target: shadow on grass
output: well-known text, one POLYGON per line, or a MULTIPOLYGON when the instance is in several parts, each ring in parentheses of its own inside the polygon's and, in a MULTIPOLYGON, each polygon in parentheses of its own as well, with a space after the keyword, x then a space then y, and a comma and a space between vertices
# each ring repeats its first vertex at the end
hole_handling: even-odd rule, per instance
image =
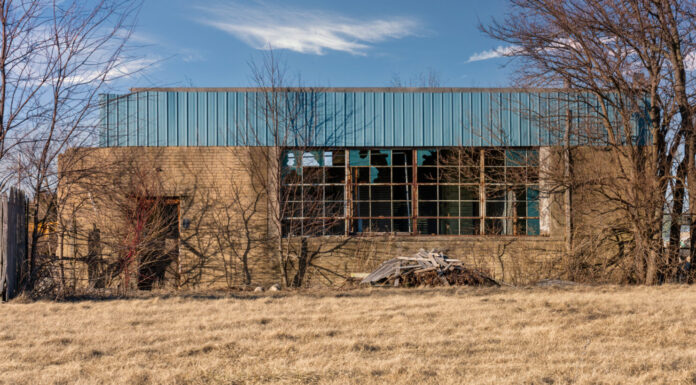
POLYGON ((414 288, 375 287, 333 288, 286 289, 281 291, 271 292, 259 292, 236 290, 228 290, 168 291, 164 290, 120 292, 116 289, 88 290, 61 297, 43 296, 33 298, 23 295, 11 301, 13 303, 27 303, 39 301, 64 302, 68 303, 87 302, 102 302, 122 300, 177 299, 196 301, 202 301, 232 299, 246 301, 251 301, 273 299, 281 299, 289 297, 322 298, 386 298, 394 296, 427 296, 431 295, 446 296, 469 296, 473 297, 498 295, 513 292, 578 292, 590 290, 615 291, 624 286, 582 286, 525 286, 513 287, 509 286, 493 287, 458 286, 446 287, 414 288))

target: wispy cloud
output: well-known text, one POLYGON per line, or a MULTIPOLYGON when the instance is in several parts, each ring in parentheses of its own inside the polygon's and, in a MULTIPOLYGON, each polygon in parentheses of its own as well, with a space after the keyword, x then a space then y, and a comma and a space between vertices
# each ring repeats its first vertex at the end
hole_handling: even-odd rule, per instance
POLYGON ((91 68, 85 71, 77 71, 63 79, 66 84, 86 84, 94 82, 98 82, 103 78, 105 83, 110 83, 117 80, 132 77, 142 73, 147 70, 151 69, 159 64, 159 59, 155 58, 139 58, 135 59, 121 59, 111 64, 104 76, 105 68, 91 68))
POLYGON ((358 20, 331 13, 315 10, 294 9, 261 3, 251 6, 234 4, 199 7, 206 15, 197 19, 200 23, 211 26, 234 36, 256 49, 285 49, 303 53, 322 55, 328 50, 340 51, 356 55, 365 55, 367 50, 374 44, 391 39, 398 39, 409 36, 417 35, 422 26, 414 18, 400 17, 377 18, 369 20, 358 20))
MULTIPOLYGON (((187 63, 204 61, 205 57, 201 52, 194 48, 188 47, 183 47, 179 44, 175 44, 168 39, 137 31, 128 35, 128 41, 130 46, 139 48, 142 52, 157 52, 159 56, 173 58, 177 58, 187 63)), ((156 60, 160 60, 158 57, 156 60)))
POLYGON ((506 57, 513 56, 520 49, 515 46, 498 46, 497 48, 476 53, 470 56, 467 62, 469 63, 474 62, 488 60, 502 57, 506 57))

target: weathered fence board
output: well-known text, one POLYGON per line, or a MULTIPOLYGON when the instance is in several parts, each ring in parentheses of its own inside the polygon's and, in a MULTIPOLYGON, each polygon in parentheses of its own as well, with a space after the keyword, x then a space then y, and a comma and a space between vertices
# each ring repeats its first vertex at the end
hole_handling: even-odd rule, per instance
POLYGON ((13 298, 18 294, 22 280, 26 271, 28 226, 27 225, 27 199, 22 191, 12 188, 9 195, 3 194, 0 198, 0 214, 2 227, 0 233, 0 292, 2 300, 6 301, 13 298))

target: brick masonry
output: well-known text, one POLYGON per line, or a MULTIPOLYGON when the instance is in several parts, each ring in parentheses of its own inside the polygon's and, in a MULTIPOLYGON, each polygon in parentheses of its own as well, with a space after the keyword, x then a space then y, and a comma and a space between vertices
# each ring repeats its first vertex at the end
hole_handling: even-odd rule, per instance
MULTIPOLYGON (((211 288, 243 285, 243 275, 240 261, 248 245, 248 259, 253 285, 269 285, 280 281, 280 271, 274 248, 265 241, 272 228, 268 213, 268 202, 257 182, 249 175, 250 164, 257 169, 264 169, 262 148, 234 147, 116 147, 72 149, 61 156, 60 163, 61 179, 59 193, 61 223, 63 227, 62 254, 75 260, 70 270, 77 285, 87 285, 87 267, 83 260, 88 253, 88 233, 96 227, 100 230, 102 245, 100 257, 113 261, 120 244, 118 226, 122 214, 119 209, 127 199, 129 188, 142 184, 153 194, 178 198, 180 202, 179 224, 180 228, 179 261, 169 270, 167 285, 211 288)), ((475 267, 488 272, 498 279, 517 284, 560 275, 556 268, 563 253, 563 243, 560 196, 542 197, 542 236, 422 236, 368 235, 349 238, 336 236, 310 239, 307 246, 319 253, 307 275, 307 284, 340 286, 351 273, 369 272, 383 261, 396 256, 412 254, 421 248, 439 248, 475 267), (342 243, 341 247, 330 253, 321 252, 342 243)), ((119 284, 119 278, 114 278, 113 285, 119 284)))

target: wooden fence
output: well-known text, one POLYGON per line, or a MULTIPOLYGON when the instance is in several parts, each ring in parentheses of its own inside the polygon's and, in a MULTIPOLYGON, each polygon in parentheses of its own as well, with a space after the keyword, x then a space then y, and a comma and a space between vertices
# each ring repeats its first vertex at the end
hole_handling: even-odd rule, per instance
POLYGON ((20 190, 12 188, 9 193, 0 195, 0 217, 1 221, 0 242, 0 294, 4 302, 13 298, 18 294, 23 279, 27 271, 27 255, 28 251, 27 244, 28 235, 27 216, 27 200, 25 194, 20 190))

